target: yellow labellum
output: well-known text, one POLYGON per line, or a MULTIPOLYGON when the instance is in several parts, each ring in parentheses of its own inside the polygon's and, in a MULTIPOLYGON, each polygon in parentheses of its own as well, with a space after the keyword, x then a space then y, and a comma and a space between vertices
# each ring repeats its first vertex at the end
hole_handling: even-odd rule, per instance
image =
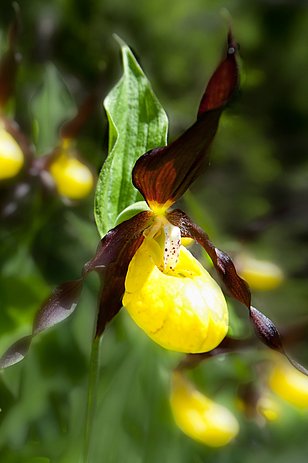
POLYGON ((177 425, 183 432, 191 438, 197 441, 212 447, 219 447, 227 444, 238 434, 239 428, 239 424, 235 417, 227 408, 212 401, 193 387, 180 373, 174 373, 172 380, 172 385, 170 398, 170 402, 173 415, 177 425))
POLYGON ((270 375, 269 381, 269 385, 273 392, 286 401, 299 408, 308 408, 308 377, 294 368, 281 358, 275 365, 270 375))
POLYGON ((55 182, 59 194, 70 199, 80 199, 88 195, 91 191, 93 187, 94 181, 92 173, 88 167, 75 158, 62 154, 50 165, 50 172, 55 182))
POLYGON ((22 151, 20 147, 13 137, 2 127, 0 127, 0 180, 9 178, 13 177, 17 175, 21 169, 24 163, 24 156, 22 151))
POLYGON ((228 328, 228 312, 226 302, 221 290, 209 274, 187 249, 181 246, 178 261, 173 271, 167 267, 164 271, 161 264, 162 254, 161 248, 153 238, 146 238, 136 253, 129 265, 125 283, 125 294, 123 298, 123 304, 137 325, 144 330, 147 335, 164 348, 179 352, 194 353, 209 351, 217 346, 226 335, 228 328))

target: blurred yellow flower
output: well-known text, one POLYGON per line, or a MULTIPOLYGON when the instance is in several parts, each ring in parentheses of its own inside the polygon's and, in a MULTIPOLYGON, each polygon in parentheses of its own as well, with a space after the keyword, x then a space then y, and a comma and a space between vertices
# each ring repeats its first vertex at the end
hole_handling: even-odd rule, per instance
POLYGON ((82 199, 90 193, 94 184, 94 179, 91 170, 84 164, 77 159, 68 155, 65 153, 61 153, 52 163, 49 169, 55 183, 58 191, 61 196, 74 200, 82 199))
POLYGON ((278 287, 284 280, 284 275, 282 271, 275 263, 268 261, 263 260, 259 260, 247 255, 242 255, 237 258, 236 263, 237 268, 240 275, 249 285, 251 289, 264 291, 268 290, 272 290, 278 287))
POLYGON ((271 390, 284 400, 297 407, 303 409, 308 409, 308 377, 296 369, 285 360, 279 357, 270 373, 269 382, 269 386, 271 390))
POLYGON ((176 423, 181 430, 192 439, 212 447, 219 447, 227 444, 239 433, 239 425, 237 420, 233 414, 225 407, 214 402, 201 393, 179 373, 175 372, 172 378, 170 401, 172 412, 176 423))
POLYGON ((12 136, 5 128, 0 126, 0 180, 5 179, 11 178, 17 175, 21 169, 24 163, 24 156, 22 151, 19 145, 12 136))
POLYGON ((193 353, 209 351, 217 346, 226 335, 228 328, 228 312, 226 302, 221 289, 209 274, 184 246, 178 246, 178 252, 171 245, 169 258, 172 262, 174 254, 179 253, 170 267, 164 260, 167 248, 157 240, 147 236, 129 264, 125 282, 125 293, 123 299, 123 304, 137 325, 144 330, 147 335, 164 348, 180 352, 193 353))
POLYGON ((264 417, 267 421, 275 421, 279 419, 281 415, 281 413, 279 405, 274 399, 268 395, 264 395, 259 398, 256 405, 256 408, 259 414, 264 417))

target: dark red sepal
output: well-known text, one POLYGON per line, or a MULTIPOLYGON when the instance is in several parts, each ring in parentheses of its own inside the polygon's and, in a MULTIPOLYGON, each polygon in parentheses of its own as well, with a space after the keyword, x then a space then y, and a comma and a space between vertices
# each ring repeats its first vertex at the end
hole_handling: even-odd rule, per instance
POLYGON ((237 88, 238 82, 238 73, 235 54, 236 48, 229 33, 226 56, 214 73, 202 98, 198 114, 198 119, 185 133, 172 143, 164 147, 151 150, 138 159, 133 170, 133 183, 150 205, 157 204, 168 207, 184 194, 200 172, 200 168, 206 159, 209 148, 217 130, 221 113, 237 88))
POLYGON ((236 60, 237 45, 234 40, 231 31, 229 31, 227 45, 226 55, 211 78, 207 86, 199 107, 198 114, 199 119, 205 112, 223 107, 229 102, 232 96, 239 85, 239 81, 238 66, 236 60))
POLYGON ((81 277, 80 279, 66 282, 57 287, 49 297, 36 315, 33 325, 33 336, 44 330, 53 326, 54 325, 59 323, 64 320, 74 312, 81 293, 83 283, 83 279, 81 277))
POLYGON ((207 235, 198 225, 194 224, 190 218, 183 212, 178 209, 169 213, 167 217, 170 222, 180 228, 182 236, 193 238, 205 249, 213 262, 214 266, 231 295, 240 302, 250 308, 251 300, 251 294, 247 284, 237 273, 234 265, 230 257, 225 253, 214 246, 207 235))

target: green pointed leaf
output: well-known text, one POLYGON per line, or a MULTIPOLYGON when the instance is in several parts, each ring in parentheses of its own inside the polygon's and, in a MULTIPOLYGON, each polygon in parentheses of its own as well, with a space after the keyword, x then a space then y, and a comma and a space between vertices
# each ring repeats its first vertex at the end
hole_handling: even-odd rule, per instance
POLYGON ((154 94, 151 86, 128 46, 121 41, 121 47, 124 71, 121 79, 105 99, 104 104, 109 123, 109 153, 98 180, 95 202, 95 218, 99 233, 103 236, 114 226, 118 215, 124 209, 135 202, 139 194, 132 184, 131 172, 136 160, 144 153, 152 148, 165 145, 167 136, 168 120, 162 107, 154 94))
POLYGON ((75 115, 76 111, 76 106, 63 79, 54 65, 49 63, 46 67, 43 77, 43 84, 39 91, 33 97, 31 103, 31 110, 34 121, 34 136, 36 148, 39 155, 45 154, 57 145, 59 137, 59 129, 62 123, 75 115))

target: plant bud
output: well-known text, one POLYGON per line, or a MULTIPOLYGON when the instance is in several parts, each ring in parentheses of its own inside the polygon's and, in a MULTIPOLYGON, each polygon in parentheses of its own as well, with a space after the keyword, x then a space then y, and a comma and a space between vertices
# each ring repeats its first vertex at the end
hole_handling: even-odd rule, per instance
POLYGON ((238 422, 234 415, 225 407, 214 402, 201 393, 179 373, 175 372, 172 379, 172 385, 170 399, 171 408, 176 424, 186 435, 195 440, 211 447, 219 447, 227 444, 238 434, 239 428, 238 422))

